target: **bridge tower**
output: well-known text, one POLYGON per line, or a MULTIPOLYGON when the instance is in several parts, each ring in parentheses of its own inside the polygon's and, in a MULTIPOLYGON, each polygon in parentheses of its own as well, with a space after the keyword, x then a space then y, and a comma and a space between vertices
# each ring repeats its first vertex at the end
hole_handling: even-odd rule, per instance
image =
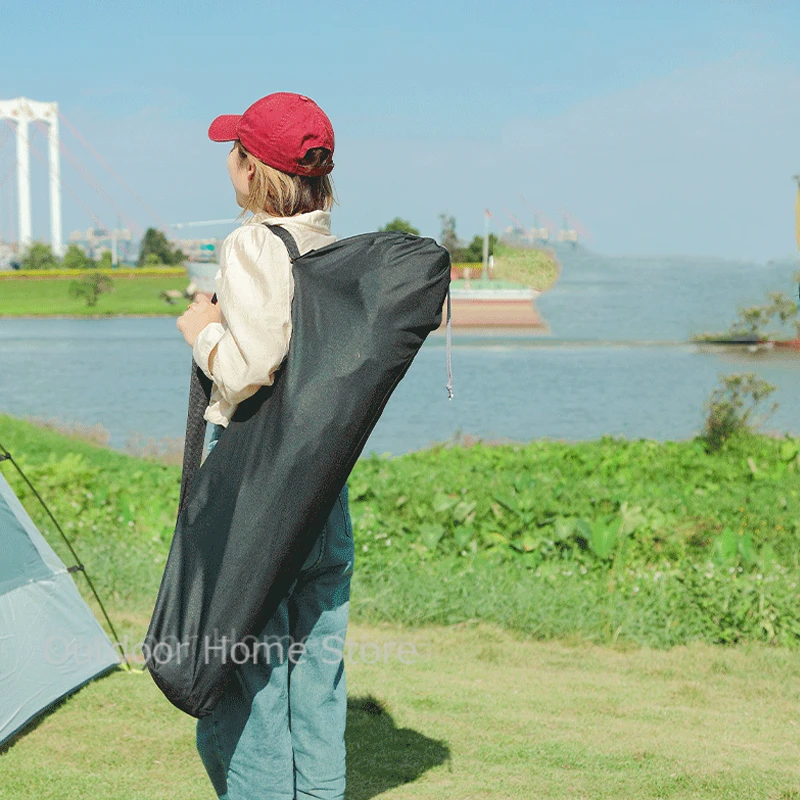
POLYGON ((18 238, 21 249, 29 246, 32 240, 31 225, 30 156, 29 123, 38 121, 48 124, 50 207, 51 247, 57 256, 63 255, 61 207, 61 195, 59 131, 59 116, 57 103, 40 102, 21 97, 13 100, 0 100, 0 119, 5 119, 16 125, 16 138, 18 197, 18 238))

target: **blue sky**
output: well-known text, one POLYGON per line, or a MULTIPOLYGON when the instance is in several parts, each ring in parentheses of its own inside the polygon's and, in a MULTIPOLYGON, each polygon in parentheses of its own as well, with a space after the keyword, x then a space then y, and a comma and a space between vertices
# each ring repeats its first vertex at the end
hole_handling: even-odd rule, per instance
MULTIPOLYGON (((154 213, 150 215, 64 127, 63 144, 82 162, 112 202, 88 186, 65 155, 64 230, 90 227, 92 218, 71 192, 104 224, 113 225, 118 214, 142 228, 157 223, 234 217, 237 213, 225 168, 226 147, 207 141, 206 128, 216 114, 241 112, 258 97, 273 91, 298 91, 313 97, 332 118, 337 135, 334 229, 341 237, 376 228, 397 215, 410 219, 425 235, 439 235, 438 213, 452 213, 463 239, 482 231, 485 206, 506 225, 505 208, 527 225, 532 219, 519 194, 558 223, 564 206, 592 233, 591 247, 606 253, 681 253, 767 259, 794 251, 792 175, 800 171, 800 4, 785 0, 671 0, 663 2, 408 2, 382 5, 344 0, 320 4, 174 2, 123 4, 82 2, 4 4, 0 40, 0 98, 26 97, 58 102, 63 113, 154 213)), ((0 235, 8 238, 13 208, 13 136, 0 125, 0 235)), ((46 172, 34 155, 34 235, 47 238, 46 172)), ((44 153, 44 136, 36 130, 33 142, 44 153)))

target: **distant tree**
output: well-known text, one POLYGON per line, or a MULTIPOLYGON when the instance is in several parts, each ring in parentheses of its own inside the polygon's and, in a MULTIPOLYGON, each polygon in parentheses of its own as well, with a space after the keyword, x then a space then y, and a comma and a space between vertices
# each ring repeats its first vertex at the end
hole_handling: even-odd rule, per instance
POLYGON ((180 265, 186 258, 185 254, 179 249, 171 246, 163 232, 154 228, 148 228, 142 240, 137 264, 140 268, 147 262, 148 256, 155 255, 159 260, 155 263, 167 265, 180 265))
POLYGON ((419 230, 412 226, 410 222, 398 217, 397 217, 378 230, 383 231, 398 231, 408 233, 418 237, 420 234, 419 230))
MULTIPOLYGON (((796 320, 793 324, 795 328, 796 334, 795 332, 796 338, 800 339, 800 320, 796 320)), ((798 284, 798 295, 800 298, 800 271, 793 276, 793 280, 798 284)))
MULTIPOLYGON (((761 340, 771 340, 782 336, 783 330, 771 331, 766 330, 767 326, 776 318, 782 330, 789 324, 795 328, 795 336, 800 337, 800 308, 796 302, 783 293, 774 291, 767 293, 768 302, 764 304, 738 308, 736 319, 727 331, 723 333, 705 333, 692 336, 694 340, 702 341, 733 337, 746 337, 761 340)), ((794 278, 800 280, 800 272, 794 278)))
POLYGON ((770 335, 763 330, 774 317, 778 318, 780 324, 784 325, 798 316, 798 305, 782 292, 768 292, 769 302, 763 305, 743 308, 739 308, 737 318, 730 329, 732 334, 740 335, 747 334, 768 339, 770 335))
POLYGON ((100 258, 97 263, 99 269, 109 270, 113 268, 113 259, 111 251, 105 249, 101 254, 100 258))
POLYGON ((454 217, 449 215, 445 212, 439 214, 439 219, 441 223, 441 245, 450 252, 451 256, 460 248, 461 244, 456 233, 456 221, 454 217))
POLYGON ((62 260, 62 266, 67 269, 84 270, 91 269, 94 265, 93 261, 78 245, 70 244, 62 260))
MULTIPOLYGON (((483 259, 483 236, 476 235, 470 243, 465 247, 456 249, 452 256, 453 263, 480 263, 483 259)), ((489 254, 493 255, 495 246, 497 242, 497 237, 493 234, 489 234, 489 254)))
POLYGON ((59 261, 53 252, 50 245, 40 242, 34 242, 28 247, 21 260, 20 264, 22 269, 29 269, 33 270, 46 269, 52 269, 59 266, 59 261))
POLYGON ((792 320, 798 315, 798 305, 789 297, 783 293, 774 291, 768 292, 767 296, 770 302, 768 306, 768 310, 772 315, 777 317, 781 325, 783 325, 792 320))

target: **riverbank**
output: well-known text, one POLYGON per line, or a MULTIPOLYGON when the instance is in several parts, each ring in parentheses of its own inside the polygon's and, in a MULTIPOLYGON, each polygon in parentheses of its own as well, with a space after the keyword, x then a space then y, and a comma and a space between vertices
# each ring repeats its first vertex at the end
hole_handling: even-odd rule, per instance
MULTIPOLYGON (((661 443, 607 438, 593 442, 437 446, 396 458, 361 458, 349 479, 356 551, 347 652, 349 794, 356 798, 529 797, 571 800, 576 797, 641 799, 675 797, 771 800, 800 793, 800 774, 792 743, 796 725, 794 680, 800 673, 800 439, 746 435, 709 455, 700 440, 661 443)), ((0 414, 0 441, 16 458, 60 521, 106 604, 126 652, 136 666, 172 534, 180 481, 180 468, 117 452, 73 436, 0 414)), ((207 797, 209 784, 194 749, 194 721, 168 704, 145 673, 117 671, 89 684, 35 723, 0 756, 6 788, 19 800, 100 794, 108 800, 145 796, 140 787, 157 785, 164 800, 207 797)), ((69 566, 73 562, 45 514, 7 461, 0 468, 52 546, 69 566)), ((75 582, 93 606, 80 573, 75 582)))
MULTIPOLYGON (((699 640, 708 643, 761 642, 800 645, 800 537, 800 439, 745 436, 708 455, 700 440, 664 443, 610 439, 582 443, 534 442, 524 445, 439 446, 390 459, 377 457, 359 459, 349 481, 357 554, 352 603, 353 618, 361 623, 464 624, 477 620, 540 639, 574 637, 598 643, 627 642, 641 646, 668 647, 699 640)), ((0 440, 22 464, 74 543, 102 595, 123 615, 150 613, 171 539, 180 481, 180 468, 133 457, 0 415, 0 440)), ((65 558, 47 520, 8 465, 2 470, 55 547, 65 558)))
POLYGON ((172 304, 167 303, 161 296, 163 292, 172 291, 184 292, 189 282, 184 270, 175 270, 166 273, 140 274, 133 272, 109 272, 113 285, 113 292, 99 295, 96 305, 88 306, 84 298, 71 296, 69 288, 73 280, 79 280, 81 275, 65 275, 58 277, 24 277, 0 280, 0 318, 60 318, 102 318, 116 316, 179 316, 186 308, 186 301, 181 298, 172 304))
MULTIPOLYGON (((164 293, 185 290, 190 280, 202 291, 209 295, 213 292, 213 276, 218 268, 216 264, 190 264, 188 273, 184 268, 158 268, 96 270, 113 281, 112 291, 98 296, 96 305, 88 306, 83 298, 72 297, 69 291, 71 282, 84 278, 87 272, 61 269, 0 272, 0 318, 100 318, 120 316, 179 316, 186 307, 182 300, 167 302, 164 293)), ((486 328, 509 326, 539 333, 549 333, 548 326, 536 309, 535 301, 543 292, 522 284, 500 279, 480 280, 480 264, 455 264, 451 272, 452 324, 459 327, 486 328), (471 274, 475 277, 465 280, 463 276, 471 274)), ((545 254, 537 253, 530 267, 529 280, 550 288, 558 275, 556 261, 545 254)), ((447 310, 443 310, 441 328, 445 326, 447 310)))

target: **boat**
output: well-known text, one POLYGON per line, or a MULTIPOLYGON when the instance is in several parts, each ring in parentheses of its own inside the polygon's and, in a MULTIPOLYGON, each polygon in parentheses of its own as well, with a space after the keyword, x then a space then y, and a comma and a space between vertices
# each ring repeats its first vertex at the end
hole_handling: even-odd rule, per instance
MULTIPOLYGON (((493 288, 456 286, 451 288, 452 322, 453 327, 506 327, 535 329, 544 332, 549 331, 549 326, 544 322, 535 305, 536 299, 541 295, 540 291, 525 287, 493 288)), ((444 326, 447 314, 443 314, 442 326, 444 326)))
MULTIPOLYGON (((450 290, 452 309, 452 323, 453 327, 476 328, 504 328, 527 329, 541 333, 549 333, 550 329, 536 308, 536 300, 544 292, 535 288, 495 276, 491 256, 487 273, 482 273, 481 264, 452 264, 450 290), (488 276, 472 278, 473 274, 488 276)), ((442 328, 446 321, 446 314, 443 314, 442 328)))

